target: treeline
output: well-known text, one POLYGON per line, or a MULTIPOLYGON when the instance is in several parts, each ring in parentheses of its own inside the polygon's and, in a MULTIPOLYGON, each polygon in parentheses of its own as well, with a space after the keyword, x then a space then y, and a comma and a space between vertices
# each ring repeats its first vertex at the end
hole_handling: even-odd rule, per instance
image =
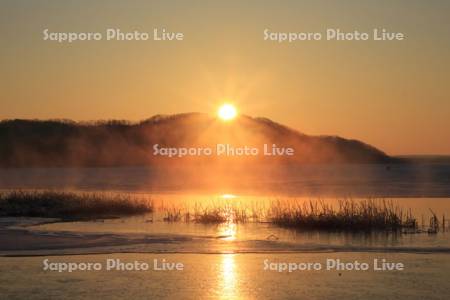
MULTIPOLYGON (((192 113, 167 116, 158 115, 140 122, 131 122, 123 120, 112 120, 88 122, 76 122, 69 120, 5 120, 0 122, 0 167, 23 167, 44 166, 48 167, 77 166, 128 166, 149 165, 161 163, 180 163, 176 160, 152 155, 152 145, 157 144, 169 147, 201 147, 212 146, 218 143, 229 143, 237 146, 244 145, 261 147, 264 143, 295 148, 294 157, 270 158, 231 158, 232 161, 255 163, 267 160, 277 163, 375 163, 396 161, 379 150, 359 141, 330 136, 308 136, 267 119, 241 116, 231 124, 225 124, 206 114, 192 113)), ((206 162, 218 161, 217 157, 198 157, 190 160, 206 162)))

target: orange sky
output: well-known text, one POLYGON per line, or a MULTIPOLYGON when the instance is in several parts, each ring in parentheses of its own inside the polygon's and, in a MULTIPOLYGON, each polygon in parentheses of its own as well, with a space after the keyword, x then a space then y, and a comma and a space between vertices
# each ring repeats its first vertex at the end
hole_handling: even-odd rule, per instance
POLYGON ((0 3, 1 39, 0 118, 65 118, 79 120, 108 119, 112 118, 138 120, 160 113, 167 114, 195 111, 212 113, 225 98, 236 103, 241 112, 253 116, 264 116, 309 134, 334 134, 365 141, 391 154, 450 154, 450 86, 448 82, 450 66, 450 21, 448 17, 449 1, 345 1, 345 5, 327 1, 229 1, 225 4, 217 1, 120 1, 96 2, 28 1, 20 0, 0 3), (371 31, 375 26, 406 33, 406 41, 386 42, 348 42, 320 41, 285 44, 263 41, 263 32, 266 27, 274 31, 322 31, 337 27, 346 30, 371 31), (151 32, 155 27, 184 33, 186 40, 179 42, 129 42, 107 41, 61 44, 41 40, 45 27, 53 31, 101 31, 110 28, 151 32))

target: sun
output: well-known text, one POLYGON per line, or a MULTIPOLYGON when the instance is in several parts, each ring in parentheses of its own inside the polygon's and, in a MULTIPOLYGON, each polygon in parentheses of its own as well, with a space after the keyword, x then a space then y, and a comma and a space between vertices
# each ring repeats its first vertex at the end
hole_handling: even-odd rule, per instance
POLYGON ((229 121, 233 119, 237 116, 237 111, 235 107, 232 104, 226 103, 219 107, 219 108, 217 113, 219 118, 223 120, 224 121, 229 121))

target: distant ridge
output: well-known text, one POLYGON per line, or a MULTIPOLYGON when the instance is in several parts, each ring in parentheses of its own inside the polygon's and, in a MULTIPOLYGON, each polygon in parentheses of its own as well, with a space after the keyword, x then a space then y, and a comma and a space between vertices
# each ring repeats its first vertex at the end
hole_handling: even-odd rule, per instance
POLYGON ((140 122, 132 122, 121 120, 86 122, 76 122, 69 120, 5 120, 0 122, 0 167, 21 167, 42 166, 51 167, 74 166, 141 166, 178 163, 182 161, 188 163, 246 163, 253 164, 264 163, 285 164, 328 163, 396 163, 402 159, 390 157, 380 150, 361 141, 342 138, 337 136, 309 136, 266 118, 254 118, 246 116, 240 116, 232 122, 224 123, 207 114, 197 113, 185 113, 172 115, 157 115, 140 122), (246 145, 260 148, 264 144, 275 144, 280 147, 292 147, 295 151, 295 155, 287 157, 225 157, 209 156, 182 158, 170 158, 153 155, 153 147, 156 143, 164 147, 213 147, 217 144, 229 144, 237 147, 246 145))

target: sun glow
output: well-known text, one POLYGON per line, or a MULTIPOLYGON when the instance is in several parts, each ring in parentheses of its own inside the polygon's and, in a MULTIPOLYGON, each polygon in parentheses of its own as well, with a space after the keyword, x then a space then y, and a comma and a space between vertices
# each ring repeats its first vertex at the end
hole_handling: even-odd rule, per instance
POLYGON ((224 199, 232 199, 236 198, 236 195, 232 194, 222 194, 220 197, 224 199))
POLYGON ((217 115, 218 113, 218 117, 224 121, 229 121, 233 119, 237 116, 237 111, 235 107, 231 104, 225 103, 219 109, 217 115))

